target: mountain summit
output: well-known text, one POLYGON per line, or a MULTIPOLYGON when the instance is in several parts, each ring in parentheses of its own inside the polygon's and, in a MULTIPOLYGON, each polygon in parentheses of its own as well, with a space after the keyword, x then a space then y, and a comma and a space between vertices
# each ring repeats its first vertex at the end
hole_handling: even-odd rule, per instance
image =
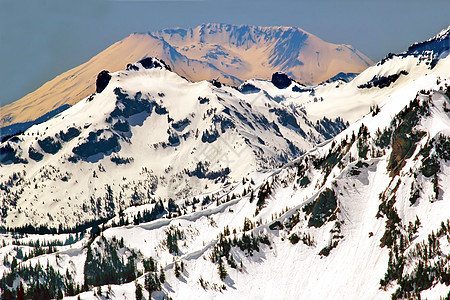
MULTIPOLYGON (((239 81, 255 78, 269 79, 274 72, 281 71, 299 81, 307 83, 319 83, 330 78, 340 72, 360 72, 372 64, 371 60, 349 45, 339 45, 328 43, 309 33, 297 27, 270 26, 270 27, 243 25, 213 24, 204 24, 192 29, 168 29, 157 32, 153 35, 166 41, 181 54, 193 60, 204 61, 211 65, 215 72, 220 73, 219 80, 231 84, 235 84, 239 81)), ((187 77, 196 80, 208 79, 204 75, 186 73, 187 77)), ((174 57, 161 57, 170 61, 174 57)))
POLYGON ((331 44, 297 27, 267 27, 244 25, 204 24, 198 27, 185 29, 180 28, 164 30, 152 33, 135 33, 114 44, 85 63, 58 76, 38 89, 19 100, 2 108, 1 127, 16 123, 31 121, 65 104, 73 105, 94 91, 95 76, 103 69, 113 72, 121 70, 129 63, 137 61, 145 57, 158 57, 167 62, 177 74, 194 81, 215 79, 228 84, 237 85, 248 79, 255 78, 269 79, 274 72, 281 71, 298 81, 316 83, 326 80, 340 72, 360 72, 372 64, 371 60, 350 46, 331 44))

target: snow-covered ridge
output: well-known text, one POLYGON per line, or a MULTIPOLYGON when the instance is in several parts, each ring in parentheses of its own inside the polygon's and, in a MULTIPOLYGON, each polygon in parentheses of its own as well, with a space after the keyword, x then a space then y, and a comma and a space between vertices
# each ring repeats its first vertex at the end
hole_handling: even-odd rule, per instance
MULTIPOLYGON (((163 68, 140 68, 104 74, 99 79, 109 79, 103 89, 47 122, 36 126, 2 144, 1 188, 3 204, 1 212, 6 224, 47 223, 72 225, 87 218, 109 217, 98 228, 95 222, 76 228, 78 234, 28 235, 7 232, 0 235, 4 243, 0 250, 0 288, 3 292, 20 293, 20 282, 28 298, 37 293, 47 293, 44 298, 93 299, 104 296, 117 299, 134 298, 141 292, 146 299, 183 298, 245 299, 249 298, 366 299, 445 298, 450 293, 450 192, 450 98, 449 59, 440 57, 432 67, 433 55, 394 57, 367 70, 348 83, 334 82, 312 87, 302 85, 281 74, 275 74, 272 81, 253 79, 236 88, 213 82, 190 82, 163 68), (321 114, 328 116, 339 113, 353 124, 341 131, 342 120, 321 119, 321 114), (294 155, 296 145, 306 145, 301 152, 294 155), (174 190, 181 192, 167 197, 159 196, 174 190), (334 137, 322 142, 326 133, 334 137), (91 225, 88 233, 78 233, 91 225), (37 246, 36 239, 46 242, 37 246)), ((50 228, 15 228, 20 232, 47 232, 50 228)))
POLYGON ((51 119, 5 141, 0 147, 0 181, 3 209, 1 224, 9 226, 40 225, 47 224, 56 228, 61 222, 70 227, 88 221, 111 216, 131 205, 141 204, 161 198, 166 202, 171 198, 181 198, 216 189, 240 180, 243 176, 256 170, 276 167, 296 157, 315 144, 333 136, 347 126, 340 118, 332 120, 324 118, 316 122, 310 122, 304 110, 283 104, 263 91, 246 94, 232 87, 215 85, 205 81, 194 83, 182 78, 170 70, 163 61, 152 58, 146 58, 134 64, 129 64, 126 70, 113 73, 101 72, 97 79, 97 92, 51 119))
POLYGON ((379 62, 363 71, 348 83, 343 81, 331 82, 326 82, 319 85, 297 90, 297 97, 288 98, 286 102, 305 108, 311 120, 319 119, 326 115, 330 117, 338 116, 351 123, 357 120, 367 112, 368 107, 378 104, 384 99, 388 98, 397 90, 402 88, 424 76, 434 75, 447 78, 450 65, 450 58, 448 54, 450 50, 449 34, 441 34, 427 41, 415 44, 409 50, 399 54, 390 54, 379 62))
MULTIPOLYGON (((23 269, 47 269, 36 276, 48 274, 47 261, 60 275, 54 277, 68 280, 75 290, 69 292, 64 285, 58 285, 68 296, 80 293, 80 299, 94 299, 96 293, 108 294, 113 298, 133 298, 140 283, 145 297, 160 298, 215 298, 220 299, 267 298, 362 299, 400 299, 413 295, 437 299, 448 294, 450 283, 447 276, 450 263, 448 259, 450 228, 449 222, 450 196, 446 183, 450 181, 450 99, 449 80, 435 76, 425 76, 399 89, 373 109, 370 113, 332 139, 315 147, 282 168, 249 174, 234 185, 209 193, 183 199, 175 199, 168 204, 158 202, 129 208, 109 221, 101 233, 86 236, 71 246, 57 246, 57 252, 28 259, 15 259, 23 269), (106 270, 115 270, 116 277, 101 276, 106 270)), ((18 250, 11 245, 0 249, 0 255, 9 263, 18 250)), ((18 238, 23 244, 20 251, 27 254, 36 247, 27 245, 26 239, 18 238)), ((33 284, 25 280, 25 288, 33 290, 33 284)), ((12 241, 11 236, 2 236, 6 244, 12 241)), ((56 238, 62 241, 67 240, 67 235, 56 238)), ((10 286, 19 287, 17 280, 10 286)))

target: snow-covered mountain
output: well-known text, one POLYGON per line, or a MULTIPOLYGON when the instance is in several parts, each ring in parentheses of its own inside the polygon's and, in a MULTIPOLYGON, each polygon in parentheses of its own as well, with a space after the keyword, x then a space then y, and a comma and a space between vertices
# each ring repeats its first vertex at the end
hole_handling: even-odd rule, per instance
POLYGON ((256 98, 250 98, 238 89, 204 81, 192 83, 175 74, 163 61, 147 58, 116 73, 101 72, 97 78, 97 92, 55 117, 5 141, 0 147, 0 192, 2 200, 2 213, 1 224, 9 226, 40 225, 57 226, 61 223, 70 226, 103 217, 108 217, 131 205, 142 204, 161 197, 167 202, 171 198, 180 198, 214 190, 240 180, 249 173, 261 168, 266 169, 277 167, 296 157, 314 145, 335 135, 347 126, 341 119, 324 119, 314 123, 309 121, 305 111, 281 104, 277 100, 263 94, 256 98))
POLYGON ((76 210, 85 209, 86 216, 103 216, 123 205, 115 216, 81 234, 90 224, 77 228, 76 233, 41 234, 49 228, 27 227, 2 234, 0 287, 4 297, 22 292, 44 298, 91 299, 102 297, 117 299, 135 298, 142 294, 145 299, 248 299, 331 299, 440 299, 450 296, 450 96, 449 59, 439 38, 448 36, 448 29, 410 52, 390 56, 349 82, 325 83, 312 89, 292 81, 282 74, 274 74, 272 81, 248 80, 237 89, 208 82, 191 83, 169 71, 164 62, 149 58, 116 73, 101 72, 97 79, 97 92, 49 121, 36 126, 2 144, 2 189, 14 208, 7 212, 7 224, 23 224, 24 211, 37 223, 63 219, 67 226, 79 217, 76 210), (336 135, 342 121, 311 122, 340 108, 332 102, 344 98, 346 94, 352 96, 343 102, 342 115, 353 124, 336 135), (173 195, 170 200, 158 200, 157 191, 176 190, 184 184, 202 193, 173 195), (200 153, 214 149, 210 163, 198 165, 200 153), (279 163, 293 156, 294 146, 300 149, 312 148, 280 167, 279 163), (222 157, 228 158, 229 183, 220 181, 227 171, 222 157), (93 195, 83 208, 76 207, 83 195, 93 195), (159 184, 163 177, 173 179, 168 187, 159 184), (148 204, 138 205, 150 193, 148 204), (326 133, 334 137, 320 143, 326 133), (155 176, 159 185, 152 191, 155 176), (441 47, 429 46, 434 42, 440 43, 441 47))
POLYGON ((0 282, 2 289, 13 287, 18 290, 20 280, 25 279, 25 289, 32 292, 48 293, 60 290, 70 299, 89 299, 102 295, 116 299, 132 298, 141 291, 146 299, 159 299, 171 298, 258 299, 288 298, 341 299, 400 299, 409 297, 435 299, 447 296, 450 290, 450 266, 448 254, 450 250, 450 195, 448 187, 450 180, 450 80, 430 75, 419 79, 400 89, 376 109, 329 141, 318 145, 297 159, 276 170, 254 172, 230 189, 220 189, 214 192, 176 200, 167 206, 159 202, 130 208, 109 221, 100 232, 90 235, 53 235, 3 236, 4 246, 0 250, 6 272, 0 282), (50 246, 36 246, 36 238, 43 242, 50 246), (36 284, 37 277, 46 282, 46 286, 36 284), (34 278, 34 282, 24 278, 34 278))
MULTIPOLYGON (((422 77, 431 75, 448 77, 450 66, 450 26, 427 41, 414 44, 404 52, 397 54, 389 53, 384 59, 365 70, 348 83, 343 80, 325 83, 300 89, 292 87, 292 91, 297 92, 295 97, 286 97, 285 104, 291 104, 302 107, 307 111, 309 119, 313 121, 324 117, 333 118, 339 117, 352 123, 368 112, 368 108, 391 96, 397 89, 401 88, 422 77)), ((283 96, 277 89, 272 92, 268 91, 271 96, 283 96)), ((254 86, 259 86, 258 81, 252 80, 254 86)), ((289 88, 282 91, 282 93, 290 92, 289 88)))
POLYGON ((73 105, 93 92, 95 87, 95 76, 102 70, 113 72, 121 70, 129 63, 133 63, 145 57, 157 57, 167 62, 176 73, 192 81, 209 80, 215 79, 230 85, 237 85, 248 79, 254 78, 269 79, 274 72, 282 71, 300 82, 318 83, 328 79, 340 72, 360 72, 372 64, 371 60, 349 45, 340 45, 328 43, 302 29, 294 27, 267 27, 244 25, 204 24, 194 28, 184 29, 180 28, 163 30, 158 32, 133 34, 114 44, 85 63, 58 76, 30 94, 11 104, 3 107, 0 122, 1 128, 16 123, 29 122, 66 104, 73 105))

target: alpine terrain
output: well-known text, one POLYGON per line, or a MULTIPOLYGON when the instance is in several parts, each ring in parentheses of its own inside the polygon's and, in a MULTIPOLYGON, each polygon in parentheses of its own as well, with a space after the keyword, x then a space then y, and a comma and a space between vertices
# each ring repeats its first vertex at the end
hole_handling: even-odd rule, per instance
POLYGON ((85 63, 56 77, 35 91, 17 101, 2 108, 0 127, 6 127, 16 124, 13 128, 2 129, 4 135, 29 127, 33 121, 45 114, 55 115, 68 105, 73 105, 93 92, 95 88, 95 76, 102 70, 113 72, 122 70, 127 64, 135 62, 147 57, 157 57, 165 61, 177 74, 191 81, 210 80, 215 79, 230 85, 237 85, 248 79, 254 78, 269 79, 274 72, 282 71, 298 81, 306 83, 320 83, 341 72, 350 73, 361 72, 372 64, 371 60, 349 45, 331 44, 299 28, 293 27, 263 27, 259 26, 216 24, 212 23, 186 29, 179 28, 150 33, 135 33, 114 44, 85 63))
POLYGON ((450 297, 450 84, 450 27, 427 41, 416 43, 403 53, 392 54, 352 79, 341 77, 313 86, 301 85, 282 73, 274 73, 270 80, 248 79, 236 88, 213 81, 191 82, 177 75, 162 59, 147 57, 114 73, 100 72, 96 78, 96 92, 54 117, 19 134, 6 138, 0 146, 0 188, 2 200, 1 269, 0 288, 5 299, 21 295, 43 299, 57 298, 74 299, 279 299, 437 299, 450 297))

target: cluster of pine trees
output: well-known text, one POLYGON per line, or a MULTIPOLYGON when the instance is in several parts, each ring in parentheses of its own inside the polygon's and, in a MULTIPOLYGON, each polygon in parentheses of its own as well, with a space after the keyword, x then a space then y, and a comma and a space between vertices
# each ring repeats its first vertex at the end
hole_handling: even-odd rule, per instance
POLYGON ((184 231, 174 226, 171 226, 166 232, 166 239, 165 244, 170 253, 174 255, 178 255, 180 254, 180 250, 178 246, 178 240, 181 240, 185 238, 184 231))
POLYGON ((35 265, 25 265, 11 266, 10 271, 5 272, 3 277, 0 280, 0 288, 2 292, 2 299, 19 299, 21 295, 27 299, 62 299, 63 295, 75 295, 83 291, 83 287, 75 285, 72 277, 70 273, 62 274, 57 271, 47 261, 47 266, 42 266, 39 262, 35 265), (17 290, 14 289, 14 284, 16 280, 20 280, 20 284, 17 288, 17 290), (22 282, 26 282, 26 286, 22 283, 22 282))
POLYGON ((88 246, 87 255, 84 270, 85 282, 85 286, 96 286, 110 284, 120 284, 130 282, 141 275, 136 266, 138 255, 133 249, 129 249, 124 246, 123 239, 117 240, 114 236, 110 241, 101 234, 100 239, 88 246), (125 261, 121 254, 121 250, 128 250, 125 252, 130 254, 125 261))
POLYGON ((411 247, 411 242, 420 225, 420 221, 416 219, 415 223, 410 223, 408 227, 408 235, 401 235, 394 243, 390 249, 388 268, 384 278, 379 281, 382 288, 386 288, 390 283, 395 282, 399 286, 392 296, 393 299, 415 298, 420 298, 420 292, 429 288, 438 283, 450 286, 450 254, 442 252, 440 245, 440 240, 444 238, 450 241, 450 220, 443 222, 438 230, 429 234, 427 239, 411 247))
MULTIPOLYGON (((271 245, 267 235, 259 235, 255 237, 253 233, 247 234, 245 231, 249 231, 255 226, 250 220, 246 218, 244 224, 244 232, 241 237, 238 238, 237 233, 234 234, 233 238, 230 237, 231 234, 228 226, 224 228, 224 232, 219 234, 219 238, 210 255, 211 262, 218 264, 218 272, 219 276, 223 281, 227 276, 227 272, 223 261, 226 261, 230 267, 236 269, 238 266, 234 257, 231 253, 232 247, 238 247, 242 251, 247 253, 247 255, 253 255, 253 251, 259 252, 260 248, 259 247, 260 243, 271 245)), ((242 260, 240 263, 240 267, 242 270, 242 260)))

